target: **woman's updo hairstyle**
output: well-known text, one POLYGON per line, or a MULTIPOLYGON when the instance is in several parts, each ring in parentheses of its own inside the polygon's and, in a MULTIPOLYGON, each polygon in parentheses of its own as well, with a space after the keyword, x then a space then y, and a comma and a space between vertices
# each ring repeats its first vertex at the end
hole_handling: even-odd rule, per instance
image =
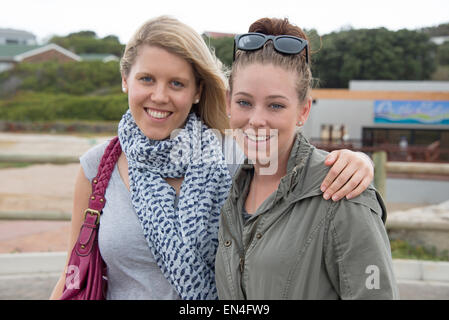
MULTIPOLYGON (((229 80, 229 84, 231 92, 233 88, 233 79, 240 68, 254 63, 267 64, 272 64, 283 68, 289 71, 294 71, 298 74, 296 88, 300 104, 305 103, 309 95, 309 90, 312 84, 312 76, 310 62, 308 58, 309 63, 306 62, 306 49, 299 54, 291 55, 280 53, 274 49, 273 41, 267 41, 262 49, 250 51, 237 50, 229 80)), ((249 28, 248 32, 256 32, 268 35, 289 35, 298 37, 308 41, 306 34, 298 27, 290 23, 287 18, 282 19, 274 18, 262 18, 253 23, 249 28)))

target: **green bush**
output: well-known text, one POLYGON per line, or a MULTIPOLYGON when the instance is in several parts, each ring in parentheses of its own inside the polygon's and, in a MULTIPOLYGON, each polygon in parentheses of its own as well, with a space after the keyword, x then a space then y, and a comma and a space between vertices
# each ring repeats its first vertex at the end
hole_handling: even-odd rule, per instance
MULTIPOLYGON (((28 90, 49 93, 64 93, 78 95, 92 93, 100 89, 113 87, 116 91, 121 89, 121 79, 119 69, 119 63, 115 61, 105 63, 100 61, 90 61, 59 63, 51 61, 53 62, 33 63, 20 63, 13 69, 0 74, 0 87, 11 78, 20 79, 20 84, 13 90, 28 90)), ((6 92, 6 94, 12 94, 15 92, 6 92)))
POLYGON ((437 50, 437 54, 436 59, 438 61, 439 65, 449 65, 449 41, 447 41, 442 44, 438 46, 437 50))
POLYGON ((55 36, 51 38, 49 42, 57 44, 65 48, 78 53, 106 53, 113 54, 119 57, 122 55, 125 45, 121 44, 117 36, 111 35, 107 36, 103 38, 99 38, 94 31, 83 31, 72 33, 66 36, 55 36))
POLYGON ((0 101, 0 117, 2 120, 17 121, 43 121, 66 120, 100 120, 119 121, 128 107, 127 98, 125 94, 113 94, 101 96, 79 96, 63 94, 52 94, 44 93, 24 92, 11 99, 0 101))
POLYGON ((412 259, 421 260, 444 261, 449 261, 448 251, 446 250, 439 252, 435 247, 431 247, 431 248, 418 245, 415 246, 410 244, 405 241, 397 239, 398 240, 390 240, 391 250, 393 259, 412 259))
POLYGON ((203 38, 217 57, 219 58, 221 62, 229 68, 232 64, 233 48, 234 38, 232 37, 214 38, 210 38, 204 35, 203 34, 203 38))

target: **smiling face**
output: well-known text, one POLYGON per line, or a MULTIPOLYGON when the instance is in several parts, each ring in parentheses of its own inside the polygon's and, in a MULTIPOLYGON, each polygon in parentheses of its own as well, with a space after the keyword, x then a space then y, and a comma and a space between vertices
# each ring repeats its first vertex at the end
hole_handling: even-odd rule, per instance
POLYGON ((301 106, 296 89, 297 75, 293 72, 288 71, 281 67, 268 64, 254 63, 238 68, 233 78, 232 91, 228 96, 227 113, 231 115, 230 126, 237 133, 236 139, 248 158, 260 165, 266 165, 268 161, 276 161, 281 164, 287 161, 295 138, 296 124, 301 120, 304 124, 310 110, 310 98, 301 106))
POLYGON ((128 93, 128 100, 131 113, 141 131, 149 138, 155 140, 162 140, 168 138, 173 130, 183 127, 193 103, 200 99, 202 89, 197 85, 192 66, 184 59, 161 48, 147 45, 142 45, 139 49, 137 58, 132 66, 128 75, 122 75, 122 85, 128 93))

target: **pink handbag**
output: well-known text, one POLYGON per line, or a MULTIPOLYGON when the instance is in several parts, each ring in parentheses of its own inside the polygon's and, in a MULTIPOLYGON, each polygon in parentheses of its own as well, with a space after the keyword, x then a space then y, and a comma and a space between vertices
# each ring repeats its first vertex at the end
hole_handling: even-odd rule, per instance
POLYGON ((100 217, 106 201, 104 195, 112 173, 122 150, 117 136, 109 144, 103 155, 99 166, 97 175, 92 181, 92 193, 89 200, 89 207, 84 211, 85 218, 77 241, 71 253, 66 272, 66 281, 63 293, 60 300, 104 300, 107 286, 106 266, 101 256, 98 246, 98 232, 100 217))

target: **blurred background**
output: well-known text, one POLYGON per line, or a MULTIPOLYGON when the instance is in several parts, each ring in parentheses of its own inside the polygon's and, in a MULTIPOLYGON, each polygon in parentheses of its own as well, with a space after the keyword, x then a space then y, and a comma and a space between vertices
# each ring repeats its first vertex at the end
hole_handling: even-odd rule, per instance
POLYGON ((0 13, 0 299, 47 299, 63 268, 70 225, 74 181, 79 168, 79 157, 91 147, 116 135, 118 121, 127 109, 127 96, 121 92, 119 61, 126 43, 136 29, 148 19, 164 14, 173 16, 190 25, 199 32, 225 66, 232 63, 233 35, 246 32, 251 23, 261 17, 286 17, 307 32, 311 46, 314 83, 312 112, 302 131, 315 146, 330 151, 343 148, 364 152, 372 158, 375 165, 375 185, 386 200, 388 212, 387 226, 402 299, 449 299, 449 2, 428 0, 425 4, 418 1, 325 1, 303 2, 279 0, 274 3, 270 1, 172 1, 165 3, 126 1, 126 5, 104 1, 31 1, 20 0, 4 4, 0 13))

